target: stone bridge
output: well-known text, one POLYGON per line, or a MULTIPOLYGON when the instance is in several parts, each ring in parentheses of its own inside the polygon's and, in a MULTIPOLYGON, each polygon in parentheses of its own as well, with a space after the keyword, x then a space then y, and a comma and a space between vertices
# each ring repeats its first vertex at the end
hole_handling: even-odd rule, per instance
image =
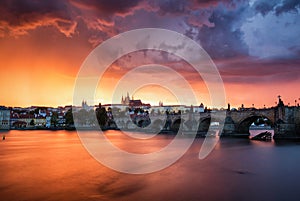
MULTIPOLYGON (((179 115, 168 115, 150 116, 151 124, 146 129, 154 131, 169 130, 175 131, 179 129, 183 132, 188 131, 195 131, 200 134, 206 133, 213 124, 211 122, 217 122, 221 125, 224 125, 222 129, 221 135, 226 136, 236 136, 243 135, 249 136, 249 128, 251 124, 259 118, 268 119, 274 131, 274 139, 279 139, 300 138, 300 107, 290 107, 282 105, 279 105, 275 107, 263 109, 246 109, 230 111, 214 111, 203 113, 190 113, 179 115)), ((133 123, 129 117, 115 119, 117 126, 121 129, 134 129, 138 127, 133 123)))
MULTIPOLYGON (((184 114, 182 115, 168 115, 170 116, 162 115, 150 115, 151 123, 146 129, 155 131, 168 130, 174 130, 179 129, 180 125, 181 127, 182 125, 185 130, 188 130, 188 127, 183 123, 186 122, 187 118, 188 115, 184 114)), ((128 129, 128 130, 132 129, 136 129, 139 127, 138 126, 134 124, 130 117, 118 117, 114 119, 116 124, 118 128, 123 129, 128 129)), ((143 117, 138 117, 136 120, 137 124, 143 124, 139 122, 141 122, 145 120, 143 117)))

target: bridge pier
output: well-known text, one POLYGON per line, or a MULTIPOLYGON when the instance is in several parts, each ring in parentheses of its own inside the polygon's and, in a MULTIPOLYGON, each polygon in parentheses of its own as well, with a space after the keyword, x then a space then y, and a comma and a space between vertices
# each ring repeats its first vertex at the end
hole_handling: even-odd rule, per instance
POLYGON ((274 130, 274 139, 286 139, 297 138, 298 135, 299 137, 299 132, 297 135, 296 126, 295 124, 280 123, 282 124, 277 124, 274 130))
POLYGON ((222 133, 220 134, 223 136, 228 136, 233 135, 237 133, 235 124, 231 123, 225 123, 223 129, 222 133))
POLYGON ((282 106, 277 108, 277 116, 276 114, 277 120, 274 131, 274 138, 275 140, 284 139, 293 139, 300 140, 300 107, 286 107, 282 106))

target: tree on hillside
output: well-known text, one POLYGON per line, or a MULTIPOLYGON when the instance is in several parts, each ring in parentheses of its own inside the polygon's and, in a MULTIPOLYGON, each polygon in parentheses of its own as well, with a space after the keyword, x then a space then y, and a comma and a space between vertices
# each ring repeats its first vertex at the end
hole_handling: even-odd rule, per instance
POLYGON ((52 124, 55 128, 58 123, 58 113, 57 112, 53 112, 51 118, 51 126, 52 124))
POLYGON ((65 115, 66 123, 67 126, 74 125, 74 121, 72 112, 72 108, 68 110, 65 115))
POLYGON ((106 124, 108 119, 107 114, 107 112, 105 108, 103 107, 98 108, 96 110, 96 114, 97 120, 99 124, 100 127, 104 127, 106 124))

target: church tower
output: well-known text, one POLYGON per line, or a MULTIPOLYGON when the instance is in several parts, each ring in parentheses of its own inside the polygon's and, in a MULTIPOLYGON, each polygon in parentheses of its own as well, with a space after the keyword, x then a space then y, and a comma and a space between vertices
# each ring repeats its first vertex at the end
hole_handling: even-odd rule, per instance
POLYGON ((130 101, 130 97, 128 91, 127 94, 124 99, 123 94, 122 97, 121 104, 124 105, 129 105, 130 101))

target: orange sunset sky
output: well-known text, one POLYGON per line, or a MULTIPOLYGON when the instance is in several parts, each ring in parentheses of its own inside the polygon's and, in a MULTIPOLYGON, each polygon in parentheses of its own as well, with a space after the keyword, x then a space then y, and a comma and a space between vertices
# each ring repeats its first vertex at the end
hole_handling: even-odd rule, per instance
MULTIPOLYGON (((234 107, 239 107, 242 103, 247 107, 251 107, 253 103, 256 107, 273 106, 277 100, 277 96, 281 94, 283 101, 287 104, 294 105, 296 100, 300 102, 299 90, 300 86, 300 22, 299 18, 300 6, 299 1, 279 1, 255 0, 247 1, 199 1, 169 0, 147 1, 125 0, 98 1, 94 0, 41 1, 27 0, 22 1, 10 0, 2 0, 0 4, 0 88, 1 92, 0 105, 11 106, 24 106, 38 105, 55 106, 73 104, 73 91, 76 77, 84 60, 95 47, 109 38, 125 31, 141 28, 162 28, 172 30, 183 34, 194 40, 204 48, 211 57, 219 71, 224 83, 226 94, 226 101, 234 107)), ((138 52, 126 56, 115 62, 105 74, 100 83, 102 89, 96 92, 96 100, 87 100, 88 104, 107 103, 111 100, 113 88, 127 71, 137 66, 159 60, 160 64, 168 65, 184 76, 186 80, 190 83, 199 99, 198 105, 202 102, 209 106, 209 94, 201 79, 188 70, 184 61, 173 60, 172 55, 168 55, 167 60, 161 52, 151 52, 145 56, 144 52, 138 52)), ((176 98, 167 90, 158 86, 147 86, 139 89, 133 96, 156 106, 160 100, 167 104, 176 104, 176 98)), ((180 88, 181 84, 173 80, 164 72, 155 71, 155 75, 161 75, 180 88)), ((125 91, 116 95, 119 99, 123 95, 127 95, 125 91)), ((184 87, 176 96, 184 95, 184 87)), ((135 79, 144 79, 142 75, 135 79)), ((191 104, 187 102, 182 104, 191 104)))

